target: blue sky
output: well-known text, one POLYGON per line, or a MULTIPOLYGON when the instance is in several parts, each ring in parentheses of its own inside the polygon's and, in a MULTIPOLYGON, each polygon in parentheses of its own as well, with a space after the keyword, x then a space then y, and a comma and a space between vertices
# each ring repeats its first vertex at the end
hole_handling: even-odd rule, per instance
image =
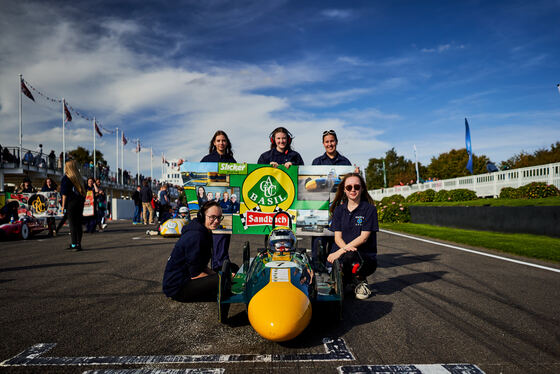
MULTIPOLYGON (((122 128, 129 139, 139 138, 144 147, 154 147, 154 173, 158 176, 162 151, 168 159, 183 158, 196 162, 207 153, 209 139, 218 128, 228 132, 238 161, 254 162, 268 147, 267 136, 274 127, 283 124, 295 135, 294 146, 308 164, 323 152, 321 132, 333 128, 339 135, 339 151, 357 165, 366 166, 370 157, 380 157, 390 148, 414 160, 413 145, 417 147, 419 160, 425 164, 440 153, 464 147, 464 117, 469 119, 474 154, 485 154, 497 163, 522 150, 530 152, 560 140, 560 95, 556 87, 560 80, 560 1, 352 1, 179 1, 175 2, 99 1, 0 1, 0 120, 2 145, 18 145, 18 75, 53 98, 65 97, 71 106, 88 117, 95 116, 105 128, 122 128)), ((38 102, 23 101, 24 147, 35 149, 40 141, 49 149, 61 150, 61 107, 35 96, 38 102)), ((91 123, 76 116, 66 132, 67 148, 92 147, 91 123)), ((115 137, 108 134, 96 142, 111 164, 115 165, 115 137)), ((136 172, 136 156, 130 143, 125 149, 125 168, 136 172)), ((149 174, 149 152, 141 152, 141 172, 149 174)))

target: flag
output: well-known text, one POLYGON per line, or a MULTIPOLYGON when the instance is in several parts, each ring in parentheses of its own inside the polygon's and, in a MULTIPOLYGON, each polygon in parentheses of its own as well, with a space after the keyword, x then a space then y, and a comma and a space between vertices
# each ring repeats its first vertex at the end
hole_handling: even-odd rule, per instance
POLYGON ((104 136, 103 135, 99 127, 98 128, 98 124, 94 121, 95 130, 100 137, 104 136))
POLYGON ((466 168, 471 172, 469 173, 473 174, 473 168, 472 149, 471 140, 469 126, 467 119, 465 117, 465 126, 466 132, 465 136, 466 148, 467 152, 469 155, 469 159, 466 168))
POLYGON ((35 102, 34 98, 30 91, 29 90, 26 86, 22 78, 21 81, 21 89, 22 93, 30 99, 35 102))
POLYGON ((136 151, 137 153, 140 152, 141 148, 140 142, 138 139, 137 142, 136 151))
POLYGON ((125 145, 127 144, 128 140, 125 138, 124 133, 123 131, 122 133, 122 144, 125 145))
POLYGON ((66 116, 65 120, 66 122, 70 122, 72 121, 72 117, 71 114, 66 105, 66 103, 64 103, 64 108, 65 118, 66 116))

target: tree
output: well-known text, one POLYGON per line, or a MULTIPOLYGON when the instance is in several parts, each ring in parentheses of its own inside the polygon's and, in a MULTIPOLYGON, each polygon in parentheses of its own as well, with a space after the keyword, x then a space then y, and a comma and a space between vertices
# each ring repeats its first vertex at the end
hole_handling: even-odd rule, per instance
MULTIPOLYGON (((427 176, 440 179, 447 179, 471 175, 470 172, 466 168, 469 157, 465 147, 458 150, 452 149, 451 151, 441 154, 437 157, 432 157, 431 161, 427 168, 427 176)), ((486 155, 473 155, 473 174, 480 174, 487 173, 486 165, 489 159, 486 155)))
POLYGON ((533 154, 529 154, 523 151, 513 156, 506 161, 502 161, 500 165, 502 169, 506 169, 526 167, 545 164, 551 163, 560 162, 560 141, 557 141, 556 144, 551 144, 550 150, 543 148, 536 150, 533 154))
MULTIPOLYGON (((392 148, 385 153, 385 163, 387 179, 387 185, 390 186, 397 185, 401 183, 406 184, 410 182, 411 180, 416 181, 416 172, 414 162, 398 155, 394 148, 392 148)), ((368 189, 384 188, 383 171, 383 158, 371 158, 366 169, 366 176, 368 189)), ((425 174, 426 168, 419 163, 419 170, 421 177, 425 174)))
MULTIPOLYGON (((74 150, 69 151, 68 153, 70 157, 77 161, 79 165, 89 164, 93 159, 93 152, 91 153, 86 149, 78 145, 78 148, 74 150)), ((102 152, 95 150, 96 158, 96 162, 100 162, 104 164, 108 163, 104 160, 102 152)))

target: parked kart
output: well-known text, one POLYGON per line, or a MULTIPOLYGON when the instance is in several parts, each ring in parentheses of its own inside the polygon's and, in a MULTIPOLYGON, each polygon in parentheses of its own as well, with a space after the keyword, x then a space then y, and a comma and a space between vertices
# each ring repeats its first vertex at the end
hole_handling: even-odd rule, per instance
POLYGON ((291 216, 286 212, 279 212, 274 216, 273 226, 267 247, 259 250, 254 258, 250 258, 249 242, 246 242, 243 251, 243 264, 237 273, 232 277, 229 260, 225 261, 222 269, 219 273, 218 316, 220 322, 225 323, 227 319, 230 303, 242 303, 246 304, 250 324, 263 338, 274 341, 285 341, 295 338, 306 328, 311 319, 313 305, 328 302, 335 306, 337 318, 341 318, 343 294, 342 278, 338 261, 334 264, 330 274, 318 266, 313 267, 305 249, 296 249, 296 238, 291 228, 291 216), (280 214, 285 214, 290 221, 288 227, 275 227, 276 217, 280 214))
POLYGON ((171 237, 180 236, 183 227, 188 223, 187 219, 183 218, 171 218, 162 223, 159 228, 159 235, 166 237, 171 237))
POLYGON ((21 207, 18 212, 18 220, 13 222, 0 225, 0 239, 17 238, 25 240, 29 239, 32 236, 46 229, 44 223, 34 217, 31 212, 21 207))

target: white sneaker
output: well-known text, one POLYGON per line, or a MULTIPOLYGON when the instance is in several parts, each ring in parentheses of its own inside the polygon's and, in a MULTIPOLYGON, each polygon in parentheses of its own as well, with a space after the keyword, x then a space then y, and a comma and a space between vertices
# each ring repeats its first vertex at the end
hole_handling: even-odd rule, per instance
POLYGON ((358 299, 362 300, 366 299, 371 296, 371 291, 366 281, 362 281, 356 285, 354 292, 355 292, 355 297, 358 299))
POLYGON ((102 223, 102 229, 105 229, 107 226, 108 225, 104 223, 103 225, 102 223))

